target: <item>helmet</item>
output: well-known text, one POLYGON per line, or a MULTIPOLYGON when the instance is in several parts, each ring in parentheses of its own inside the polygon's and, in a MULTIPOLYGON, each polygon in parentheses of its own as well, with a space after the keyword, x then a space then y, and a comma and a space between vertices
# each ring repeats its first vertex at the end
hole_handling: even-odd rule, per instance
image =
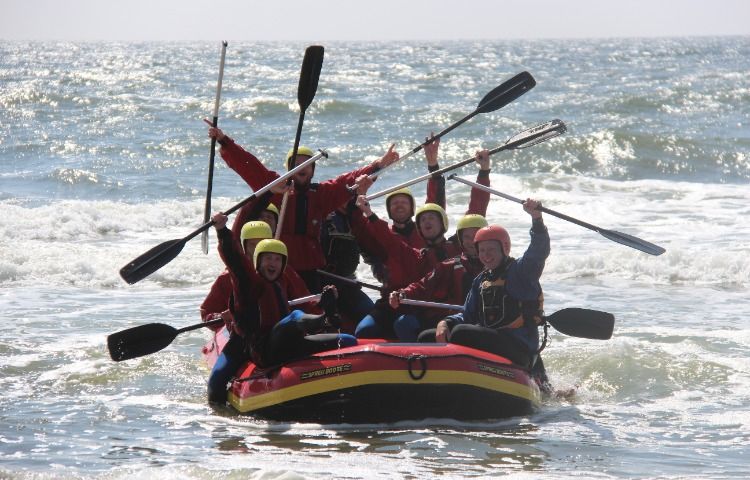
POLYGON ((285 267, 288 256, 287 248, 283 242, 279 240, 269 238, 260 241, 256 247, 253 258, 253 262, 257 270, 260 255, 264 253, 274 253, 282 255, 284 267, 285 267))
POLYGON ((411 205, 411 212, 410 216, 414 215, 415 205, 415 201, 413 195, 408 187, 404 187, 394 191, 387 194, 385 198, 386 207, 388 214, 389 218, 392 218, 390 212, 390 202, 393 197, 397 195, 404 195, 408 197, 410 201, 411 205))
MULTIPOLYGON (((305 156, 312 157, 316 154, 308 147, 299 145, 297 151, 297 155, 303 155, 305 156)), ((286 158, 287 170, 291 170, 294 167, 291 162, 292 160, 292 155, 295 149, 291 148, 287 153, 286 158)))
POLYGON ((275 215, 278 222, 279 213, 279 211, 278 209, 273 203, 269 203, 267 207, 264 209, 267 211, 269 211, 275 215))
POLYGON ((506 229, 497 225, 492 225, 481 228, 475 235, 474 240, 476 245, 483 241, 494 240, 499 241, 503 249, 505 255, 509 256, 511 245, 510 237, 506 229))
POLYGON ((480 229, 487 226, 488 223, 484 216, 477 214, 467 214, 461 217, 457 223, 456 231, 456 235, 459 245, 463 246, 461 231, 468 228, 475 228, 480 229))
POLYGON ((269 225, 263 221, 249 221, 242 226, 240 237, 241 242, 244 251, 244 247, 245 241, 249 239, 269 239, 273 236, 269 225))
POLYGON ((488 226, 488 223, 484 216, 477 214, 467 214, 458 220, 457 227, 456 226, 457 231, 468 228, 482 228, 488 226))
POLYGON ((426 204, 418 208, 415 215, 415 220, 418 225, 418 220, 420 215, 427 212, 433 212, 437 213, 441 216, 444 232, 448 230, 449 222, 447 215, 444 209, 440 206, 434 203, 426 203, 426 204))

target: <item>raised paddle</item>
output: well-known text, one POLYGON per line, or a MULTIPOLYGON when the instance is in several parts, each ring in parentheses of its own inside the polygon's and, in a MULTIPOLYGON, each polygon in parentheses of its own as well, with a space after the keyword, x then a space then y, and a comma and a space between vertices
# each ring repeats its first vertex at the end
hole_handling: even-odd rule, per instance
MULTIPOLYGON (((613 241, 655 256, 661 255, 665 252, 664 248, 631 235, 615 231, 602 228, 574 218, 547 208, 542 206, 538 210, 594 231, 613 241)), ((470 186, 518 203, 523 204, 523 200, 498 191, 486 186, 458 177, 454 174, 447 178, 470 186)))
MULTIPOLYGON (((216 138, 212 138, 210 148, 207 188, 206 198, 204 212, 204 223, 210 221, 211 209, 212 184, 214 167, 216 144, 216 138)), ((223 78, 226 50, 228 43, 223 40, 222 45, 218 78, 215 101, 212 120, 212 127, 216 128, 218 124, 218 114, 223 78)), ((204 231, 201 238, 202 248, 204 254, 208 254, 208 232, 204 231)))
MULTIPOLYGON (((577 308, 566 308, 544 317, 547 322, 560 332, 567 335, 582 338, 607 340, 611 338, 614 326, 614 316, 610 313, 587 309, 577 308)), ((455 305, 402 298, 398 301, 402 304, 420 307, 439 308, 464 312, 464 305, 455 305)))
MULTIPOLYGON (((176 257, 182 250, 185 244, 190 240, 212 226, 215 222, 211 221, 205 223, 197 229, 182 239, 169 240, 158 245, 136 258, 120 269, 120 275, 128 284, 134 284, 158 270, 176 257)), ((224 212, 228 216, 255 198, 260 196, 278 184, 286 180, 305 167, 323 157, 328 157, 328 153, 322 150, 317 154, 255 192, 253 194, 224 212)))
MULTIPOLYGON (((299 119, 291 156, 289 162, 295 162, 300 141, 302 128, 306 110, 312 102, 316 92, 324 56, 324 47, 320 46, 309 46, 306 50, 302 65, 298 89, 298 102, 300 109, 299 119)), ((284 193, 277 223, 275 235, 276 240, 280 237, 289 195, 288 191, 284 193)))
MULTIPOLYGON (((555 119, 551 121, 529 128, 518 133, 509 139, 502 145, 488 151, 490 156, 501 151, 527 148, 558 136, 566 131, 566 125, 560 120, 555 119)), ((365 198, 369 201, 410 185, 424 181, 476 161, 476 157, 472 157, 467 159, 426 174, 400 184, 369 195, 365 198)))
MULTIPOLYGON (((403 160, 418 152, 433 141, 443 136, 475 116, 481 113, 487 113, 495 111, 505 106, 518 98, 530 90, 536 85, 536 81, 529 72, 525 71, 516 75, 495 88, 484 96, 474 111, 414 148, 399 159, 403 160)), ((369 178, 374 179, 395 163, 370 175, 369 178)))

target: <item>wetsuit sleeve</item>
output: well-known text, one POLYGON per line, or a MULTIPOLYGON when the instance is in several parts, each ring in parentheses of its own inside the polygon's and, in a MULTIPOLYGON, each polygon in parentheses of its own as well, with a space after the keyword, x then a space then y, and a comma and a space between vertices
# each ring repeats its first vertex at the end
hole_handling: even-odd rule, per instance
MULTIPOLYGON (((478 214, 486 217, 486 214, 490 199, 490 194, 482 190, 473 187, 471 190, 469 207, 466 213, 469 214, 478 214)), ((490 185, 490 170, 480 170, 477 176, 476 183, 489 187, 490 185)))
POLYGON ((280 176, 277 173, 268 169, 252 154, 243 149, 230 138, 226 137, 222 142, 222 147, 220 150, 220 154, 230 168, 239 174, 248 185, 255 191, 263 187, 280 176))
POLYGON ((442 262, 435 267, 432 271, 418 281, 414 282, 401 290, 407 298, 418 300, 434 301, 436 297, 440 298, 446 295, 444 291, 446 287, 451 285, 451 279, 449 276, 453 268, 453 262, 442 262))
POLYGON ((341 175, 331 180, 325 181, 319 184, 318 189, 322 214, 326 215, 346 204, 353 198, 354 194, 350 191, 348 187, 353 184, 357 177, 364 175, 368 175, 376 170, 372 164, 367 166, 341 175))
MULTIPOLYGON (((437 175, 429 177, 427 185, 427 190, 426 203, 436 203, 444 209, 446 209, 445 180, 444 175, 437 175)), ((438 164, 432 166, 428 166, 428 172, 434 172, 440 168, 438 164)))
POLYGON ((520 268, 526 278, 530 280, 538 280, 541 276, 546 260, 550 253, 550 238, 546 227, 543 222, 542 218, 532 220, 532 227, 530 231, 531 242, 523 256, 517 261, 520 268))
MULTIPOLYGON (((229 313, 228 303, 231 293, 231 281, 227 272, 220 274, 212 285, 208 294, 200 306, 200 313, 203 321, 207 322, 225 315, 229 313)), ((212 330, 218 330, 221 326, 215 326, 212 330)))

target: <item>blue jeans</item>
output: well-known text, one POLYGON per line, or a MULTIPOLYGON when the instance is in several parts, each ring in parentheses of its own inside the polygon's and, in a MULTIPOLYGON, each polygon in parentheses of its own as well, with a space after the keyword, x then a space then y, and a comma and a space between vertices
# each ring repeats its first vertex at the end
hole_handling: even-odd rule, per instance
POLYGON ((227 399, 227 385, 234 376, 239 368, 248 358, 244 348, 244 339, 235 333, 231 333, 230 337, 213 367, 208 380, 207 390, 208 396, 208 401, 212 403, 225 404, 227 399))

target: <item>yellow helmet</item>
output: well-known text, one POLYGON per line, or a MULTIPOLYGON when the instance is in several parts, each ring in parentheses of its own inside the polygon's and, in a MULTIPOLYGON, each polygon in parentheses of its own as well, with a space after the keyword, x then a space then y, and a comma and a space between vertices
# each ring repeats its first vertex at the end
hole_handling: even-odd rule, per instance
POLYGON ((402 188, 394 191, 387 194, 385 198, 386 207, 389 218, 392 218, 390 211, 390 202, 393 197, 397 195, 405 195, 409 198, 411 205, 411 211, 410 216, 414 216, 415 206, 415 202, 414 197, 411 191, 407 186, 402 188))
POLYGON ((279 240, 269 238, 260 241, 257 245, 254 253, 253 260, 254 265, 257 270, 260 255, 264 253, 274 253, 282 255, 284 268, 285 268, 288 255, 287 249, 284 243, 279 240))
POLYGON ((249 239, 269 239, 273 237, 270 226, 265 221, 249 221, 243 225, 240 236, 241 244, 244 251, 245 241, 249 239))
POLYGON ((470 228, 482 228, 488 226, 488 223, 484 216, 477 214, 467 214, 461 217, 457 223, 457 232, 463 229, 470 228))
POLYGON ((267 211, 269 211, 274 214, 278 220, 279 215, 279 211, 277 207, 272 203, 269 203, 267 207, 264 209, 267 211))
POLYGON ((433 212, 437 213, 441 216, 443 225, 444 232, 448 230, 449 225, 449 221, 446 213, 444 209, 440 206, 434 203, 426 203, 426 204, 418 208, 415 215, 415 220, 418 226, 419 216, 422 214, 428 212, 433 212))
MULTIPOLYGON (((314 151, 308 147, 299 145, 301 146, 298 146, 297 155, 302 155, 312 157, 315 155, 314 151)), ((294 151, 293 147, 288 152, 286 156, 286 160, 287 170, 290 170, 294 167, 291 163, 292 158, 291 158, 294 151)))

